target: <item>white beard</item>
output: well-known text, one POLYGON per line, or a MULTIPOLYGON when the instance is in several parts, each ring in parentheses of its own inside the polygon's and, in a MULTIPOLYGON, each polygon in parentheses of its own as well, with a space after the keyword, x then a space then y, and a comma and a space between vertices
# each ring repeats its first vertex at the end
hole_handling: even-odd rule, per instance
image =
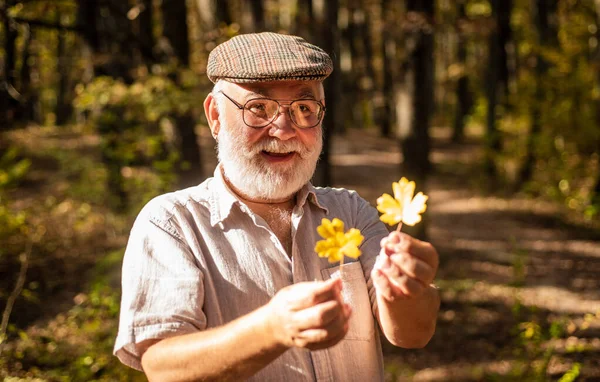
POLYGON ((253 199, 276 200, 290 197, 302 188, 312 178, 322 147, 322 133, 317 138, 317 144, 312 148, 305 147, 296 139, 289 141, 281 141, 273 137, 266 138, 252 145, 247 145, 243 140, 243 136, 239 134, 230 134, 229 129, 226 125, 221 128, 218 138, 218 156, 225 176, 230 183, 247 197, 253 199), (296 152, 296 158, 288 162, 271 164, 266 161, 261 154, 262 150, 273 152, 296 152))

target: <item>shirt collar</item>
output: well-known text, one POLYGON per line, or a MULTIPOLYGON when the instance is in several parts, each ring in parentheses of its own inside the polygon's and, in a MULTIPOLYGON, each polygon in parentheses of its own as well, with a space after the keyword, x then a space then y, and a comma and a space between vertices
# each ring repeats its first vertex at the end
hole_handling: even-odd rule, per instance
POLYGON ((212 184, 213 184, 211 197, 210 210, 210 220, 213 227, 220 223, 230 215, 233 205, 240 202, 231 189, 227 185, 224 180, 220 163, 215 169, 212 184))
POLYGON ((320 203, 316 191, 316 189, 310 182, 303 186, 300 190, 297 195, 297 201, 296 205, 299 207, 303 207, 307 200, 316 206, 324 210, 327 215, 329 213, 328 208, 324 206, 320 203))
MULTIPOLYGON (((234 204, 240 205, 242 203, 226 183, 223 176, 221 164, 218 164, 214 172, 214 176, 212 182, 212 188, 210 208, 210 220, 213 227, 222 222, 230 215, 234 204)), ((328 209, 319 202, 315 187, 309 182, 300 189, 297 194, 296 203, 296 207, 303 207, 307 201, 322 209, 328 214, 328 209)))

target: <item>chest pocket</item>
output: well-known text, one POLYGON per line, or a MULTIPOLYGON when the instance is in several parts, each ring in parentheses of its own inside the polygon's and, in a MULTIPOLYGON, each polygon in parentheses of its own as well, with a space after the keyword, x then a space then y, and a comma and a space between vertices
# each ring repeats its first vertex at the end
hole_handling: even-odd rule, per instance
MULTIPOLYGON (((374 321, 366 281, 359 261, 351 263, 345 264, 341 273, 343 284, 342 294, 344 301, 352 307, 352 314, 350 318, 349 330, 344 340, 362 340, 367 341, 373 338, 374 334, 374 321)), ((340 277, 340 266, 320 270, 324 280, 335 277, 340 277)))

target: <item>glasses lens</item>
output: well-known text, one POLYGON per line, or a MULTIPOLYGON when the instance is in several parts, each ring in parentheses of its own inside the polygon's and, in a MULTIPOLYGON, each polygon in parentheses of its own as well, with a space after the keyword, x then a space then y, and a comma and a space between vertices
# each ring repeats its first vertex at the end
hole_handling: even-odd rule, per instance
POLYGON ((298 100, 291 103, 290 108, 290 114, 292 119, 294 123, 300 127, 308 128, 316 126, 320 121, 322 117, 323 111, 321 106, 319 102, 314 100, 298 100))
POLYGON ((244 122, 251 127, 261 127, 265 126, 271 122, 277 113, 279 105, 274 100, 264 99, 255 99, 247 102, 244 108, 244 122))

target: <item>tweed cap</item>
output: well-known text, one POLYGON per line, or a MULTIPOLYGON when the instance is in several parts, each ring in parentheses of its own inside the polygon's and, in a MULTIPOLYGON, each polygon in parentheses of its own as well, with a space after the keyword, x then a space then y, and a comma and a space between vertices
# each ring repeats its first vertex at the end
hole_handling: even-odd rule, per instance
POLYGON ((318 47, 309 43, 300 37, 267 32, 262 33, 238 35, 219 45, 209 53, 207 68, 207 74, 210 80, 214 83, 221 79, 235 83, 250 83, 283 80, 313 80, 322 81, 329 76, 333 69, 333 64, 331 59, 325 51, 318 47))

